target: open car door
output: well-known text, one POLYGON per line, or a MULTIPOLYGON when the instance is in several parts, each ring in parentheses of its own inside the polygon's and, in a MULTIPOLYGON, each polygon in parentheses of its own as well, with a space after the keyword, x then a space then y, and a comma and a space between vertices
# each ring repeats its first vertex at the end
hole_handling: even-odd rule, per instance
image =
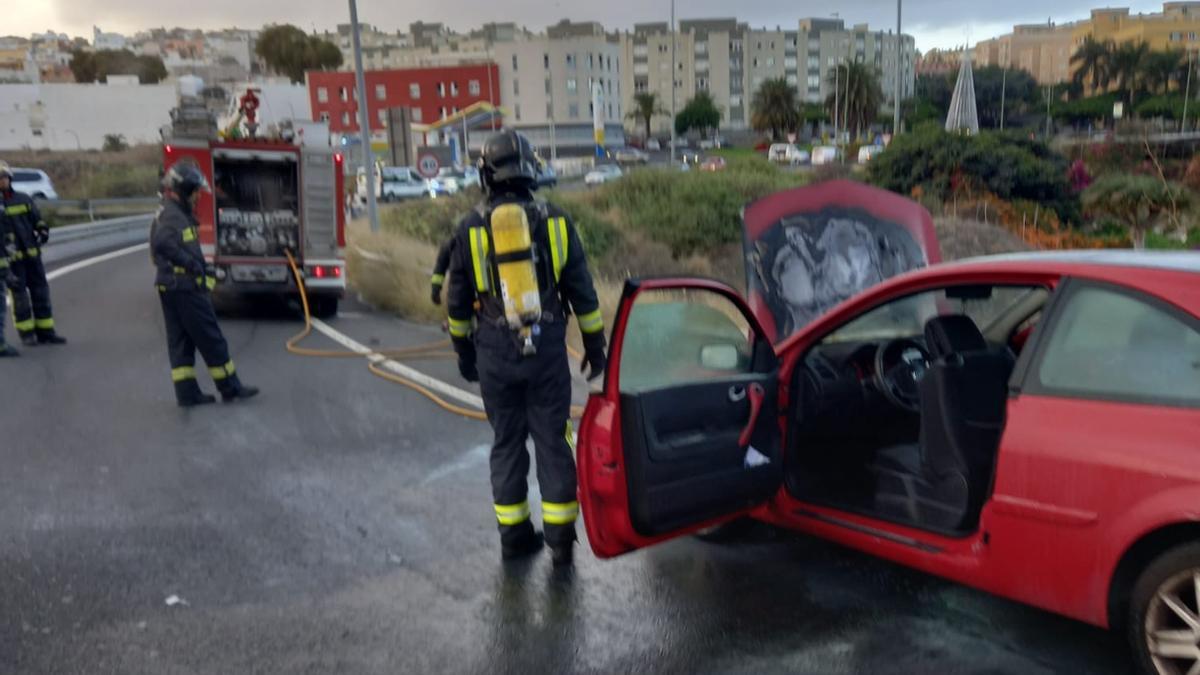
POLYGON ((781 431, 778 410, 778 363, 773 346, 744 301, 734 290, 719 282, 697 279, 627 281, 613 330, 609 367, 603 391, 592 394, 581 424, 577 452, 581 507, 591 546, 597 557, 611 557, 734 518, 771 498, 782 484, 781 431))

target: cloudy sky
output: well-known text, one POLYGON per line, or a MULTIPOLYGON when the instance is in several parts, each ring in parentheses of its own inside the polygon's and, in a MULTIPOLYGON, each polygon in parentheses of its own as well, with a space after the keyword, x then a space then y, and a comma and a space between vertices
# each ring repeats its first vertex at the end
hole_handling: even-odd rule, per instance
MULTIPOLYGON (((349 20, 346 0, 48 0, 25 0, 6 2, 0 18, 0 34, 24 35, 49 29, 90 37, 93 24, 109 31, 132 33, 138 29, 161 26, 179 26, 209 28, 254 27, 273 22, 293 23, 307 29, 324 29, 349 20)), ((515 21, 536 30, 564 18, 599 21, 609 28, 626 28, 637 22, 668 20, 670 0, 440 0, 358 0, 360 20, 391 30, 417 20, 443 22, 457 29, 467 29, 488 21, 515 21)), ((1072 20, 1086 17, 1091 6, 1104 6, 1103 0, 905 0, 904 32, 916 35, 919 50, 978 41, 1008 31, 1012 24, 1072 20)), ((867 22, 873 27, 895 27, 895 3, 890 0, 676 0, 678 18, 735 16, 755 27, 793 26, 799 17, 838 15, 849 23, 867 22)), ((1134 0, 1117 3, 1137 12, 1161 11, 1161 2, 1134 0)))

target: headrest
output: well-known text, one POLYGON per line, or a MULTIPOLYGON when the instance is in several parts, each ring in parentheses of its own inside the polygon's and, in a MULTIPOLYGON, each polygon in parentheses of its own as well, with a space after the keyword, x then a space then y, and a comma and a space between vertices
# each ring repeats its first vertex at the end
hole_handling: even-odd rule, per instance
POLYGON ((925 325, 925 334, 927 346, 933 356, 938 357, 961 352, 984 350, 988 348, 987 342, 973 320, 964 315, 948 315, 931 318, 925 325))

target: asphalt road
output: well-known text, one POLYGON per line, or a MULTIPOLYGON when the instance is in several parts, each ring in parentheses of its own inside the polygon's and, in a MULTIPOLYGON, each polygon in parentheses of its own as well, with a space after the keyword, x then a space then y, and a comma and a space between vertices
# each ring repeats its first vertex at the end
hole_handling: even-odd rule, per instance
MULTIPOLYGON (((52 283, 57 317, 68 347, 27 349, 24 358, 1 363, 0 440, 0 673, 620 673, 1124 673, 1129 667, 1117 639, 1107 633, 767 526, 720 545, 688 538, 611 561, 597 561, 582 547, 573 571, 554 571, 544 554, 526 564, 501 565, 487 479, 488 427, 444 413, 413 392, 369 375, 361 360, 308 360, 285 353, 283 342, 300 327, 294 311, 276 306, 247 307, 224 323, 240 372, 265 393, 245 404, 180 411, 173 403, 160 314, 144 250, 71 272, 52 283)), ((364 344, 403 345, 438 337, 437 331, 376 315, 352 302, 332 326, 364 344)), ((453 364, 435 361, 418 367, 447 378, 453 364)), ((335 346, 318 335, 313 346, 335 346)))

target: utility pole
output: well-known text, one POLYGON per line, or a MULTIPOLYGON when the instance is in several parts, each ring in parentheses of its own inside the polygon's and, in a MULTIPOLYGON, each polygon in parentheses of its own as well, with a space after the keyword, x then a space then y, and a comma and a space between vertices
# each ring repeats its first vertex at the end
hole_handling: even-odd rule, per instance
POLYGON ((840 139, 839 128, 840 96, 840 64, 835 62, 835 98, 833 114, 833 144, 836 149, 840 139))
POLYGON ((675 84, 677 75, 676 54, 676 49, 675 0, 671 0, 670 19, 671 45, 671 99, 670 142, 671 148, 670 161, 673 166, 676 155, 676 142, 675 119, 677 114, 676 107, 676 101, 677 97, 675 84))
POLYGON ((556 127, 555 120, 555 108, 553 71, 552 66, 546 71, 550 81, 549 102, 549 123, 551 162, 557 161, 556 127))
POLYGON ((356 4, 356 0, 349 0, 349 5, 355 61, 359 115, 360 137, 366 182, 367 194, 368 217, 372 232, 379 232, 379 223, 375 189, 375 169, 371 141, 370 119, 362 58, 360 30, 356 4))
POLYGON ((895 67, 894 102, 893 137, 900 134, 900 112, 902 87, 901 82, 902 73, 903 47, 903 43, 901 30, 902 24, 901 20, 902 14, 902 0, 897 0, 896 60, 895 67))
POLYGON ((1189 49, 1188 54, 1188 70, 1185 91, 1183 111, 1180 128, 1180 133, 1186 132, 1186 121, 1187 119, 1193 69, 1193 58, 1194 52, 1189 49))

